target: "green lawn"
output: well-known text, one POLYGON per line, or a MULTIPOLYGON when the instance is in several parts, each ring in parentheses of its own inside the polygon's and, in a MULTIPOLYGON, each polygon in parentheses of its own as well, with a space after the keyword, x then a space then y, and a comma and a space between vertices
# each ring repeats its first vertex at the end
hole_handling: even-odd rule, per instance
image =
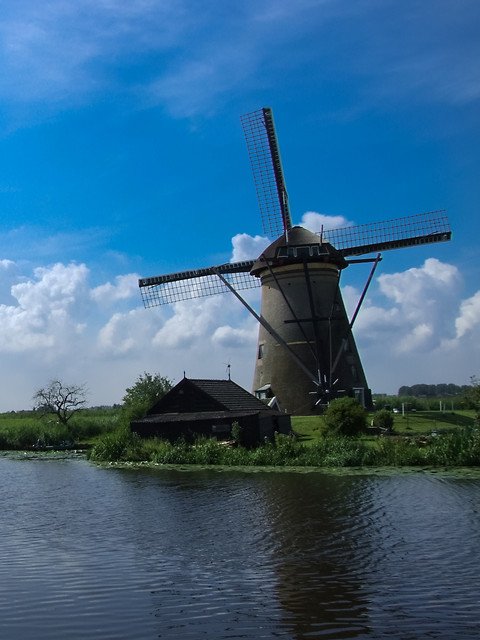
MULTIPOLYGON (((450 430, 460 426, 468 426, 473 424, 475 415, 475 411, 471 410, 460 411, 443 413, 439 411, 427 411, 407 412, 404 417, 400 414, 394 414, 394 430, 396 434, 416 435, 427 434, 433 431, 442 432, 446 430, 450 430)), ((296 416, 292 418, 292 427, 295 433, 298 434, 300 441, 306 444, 314 444, 322 438, 323 420, 323 416, 296 416)), ((368 417, 368 422, 370 423, 375 413, 370 413, 368 417)))

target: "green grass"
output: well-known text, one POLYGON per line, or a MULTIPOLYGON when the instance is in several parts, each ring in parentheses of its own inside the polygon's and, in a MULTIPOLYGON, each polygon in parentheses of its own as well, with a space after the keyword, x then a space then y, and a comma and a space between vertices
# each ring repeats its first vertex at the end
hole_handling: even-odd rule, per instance
POLYGON ((315 467, 324 468, 339 467, 424 466, 480 466, 480 431, 473 427, 459 427, 452 432, 434 436, 384 437, 378 436, 370 439, 347 437, 325 437, 312 442, 303 442, 292 436, 278 435, 273 442, 264 443, 250 450, 240 446, 227 446, 211 438, 199 437, 192 445, 181 439, 174 443, 158 439, 143 439, 125 429, 104 435, 90 451, 89 459, 100 462, 145 462, 158 465, 205 465, 267 467, 315 467))
POLYGON ((112 409, 88 409, 73 416, 66 427, 58 422, 56 416, 50 415, 41 417, 39 413, 32 412, 4 413, 0 415, 0 450, 14 450, 30 448, 40 439, 45 446, 54 447, 66 442, 86 444, 93 444, 99 436, 117 429, 119 420, 119 411, 112 409))
POLYGON ((365 435, 359 438, 325 437, 323 430, 324 424, 322 416, 294 417, 291 424, 297 437, 278 436, 274 443, 266 443, 254 449, 226 446, 213 439, 200 438, 192 446, 181 440, 174 444, 157 439, 142 439, 129 431, 128 427, 121 425, 121 411, 117 409, 94 410, 90 409, 74 416, 68 429, 58 423, 53 416, 41 418, 34 412, 0 414, 0 449, 14 450, 31 448, 39 438, 48 446, 55 447, 66 440, 91 445, 90 459, 98 461, 111 462, 147 462, 153 464, 187 464, 200 465, 298 467, 405 466, 480 466, 480 437, 478 429, 473 428, 474 411, 444 413, 431 411, 421 412, 410 412, 404 417, 395 413, 395 437, 382 437, 374 435, 365 435))
MULTIPOLYGON (((439 411, 407 412, 404 417, 400 414, 394 414, 394 433, 399 434, 412 435, 429 434, 433 431, 441 432, 461 427, 467 427, 473 424, 475 416, 475 411, 471 410, 452 412, 443 413, 439 411)), ((303 417, 292 417, 292 427, 300 441, 308 445, 313 445, 323 438, 324 421, 322 416, 305 416, 303 417)), ((368 424, 374 417, 375 413, 369 413, 368 424)))

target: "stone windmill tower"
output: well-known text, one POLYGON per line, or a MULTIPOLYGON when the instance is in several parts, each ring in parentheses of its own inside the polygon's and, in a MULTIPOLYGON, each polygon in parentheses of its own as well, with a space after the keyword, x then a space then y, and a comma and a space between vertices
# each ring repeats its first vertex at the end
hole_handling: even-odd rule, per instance
POLYGON ((241 117, 251 161, 263 224, 264 233, 274 241, 257 259, 140 279, 139 283, 146 308, 198 297, 228 292, 233 293, 260 323, 252 390, 259 398, 276 399, 281 409, 293 414, 306 415, 316 412, 332 398, 344 395, 356 396, 367 407, 371 402, 371 395, 352 332, 354 322, 383 251, 451 240, 451 231, 445 211, 439 211, 371 224, 327 231, 317 234, 292 224, 276 133, 271 109, 265 108, 241 117), (371 272, 352 318, 347 317, 340 289, 340 275, 347 266, 360 262, 372 262, 371 272), (257 286, 263 288, 260 315, 242 298, 239 291, 257 286))

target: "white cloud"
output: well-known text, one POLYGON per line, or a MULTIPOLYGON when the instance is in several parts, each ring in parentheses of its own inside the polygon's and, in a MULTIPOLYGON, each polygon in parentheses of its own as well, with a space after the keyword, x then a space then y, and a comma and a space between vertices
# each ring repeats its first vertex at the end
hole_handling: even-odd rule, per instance
POLYGON ((216 343, 220 346, 228 348, 239 348, 239 347, 251 349, 253 354, 258 334, 258 327, 256 322, 250 322, 251 326, 247 328, 241 327, 237 328, 225 325, 217 328, 212 337, 212 342, 216 343))
POLYGON ((478 330, 480 326, 480 291, 476 291, 475 295, 466 300, 462 301, 460 308, 460 315, 457 317, 455 322, 457 338, 461 338, 471 331, 475 328, 478 330))
POLYGON ((434 336, 434 328, 432 323, 421 323, 416 326, 398 342, 397 350, 400 352, 412 352, 419 348, 421 348, 434 336))
MULTIPOLYGON (((368 379, 374 391, 393 393, 403 384, 450 382, 467 385, 471 375, 475 374, 480 356, 480 292, 465 301, 461 300, 462 283, 458 268, 430 257, 422 266, 391 274, 383 274, 374 281, 365 300, 353 329, 368 379)), ((361 293, 350 286, 342 288, 345 303, 351 316, 361 293)))
POLYGON ((98 348, 103 357, 108 357, 116 358, 119 356, 125 356, 137 352, 148 350, 156 328, 155 322, 158 322, 158 316, 156 319, 154 314, 147 314, 143 308, 137 308, 126 312, 117 312, 113 314, 99 331, 97 340, 98 348))
POLYGON ((100 304, 111 305, 120 300, 128 299, 138 292, 138 282, 139 276, 136 274, 129 274, 125 275, 120 275, 115 277, 115 284, 108 282, 93 289, 91 293, 93 300, 100 304))
MULTIPOLYGON (((231 262, 254 259, 258 258, 270 243, 269 239, 260 235, 252 236, 245 233, 235 235, 232 239, 233 251, 231 262)), ((353 225, 344 216, 330 216, 313 212, 306 212, 302 217, 300 225, 314 232, 320 232, 323 226, 324 230, 353 225)))
POLYGON ((225 309, 225 297, 229 294, 224 294, 177 303, 173 305, 174 315, 165 322, 159 331, 157 331, 153 339, 153 345, 156 347, 184 349, 190 347, 196 340, 208 340, 215 330, 216 325, 220 320, 225 309))
MULTIPOLYGON (((207 297, 147 310, 139 305, 135 274, 126 274, 92 289, 88 285, 89 271, 85 264, 57 264, 36 269, 31 276, 21 275, 18 265, 10 261, 0 261, 0 289, 10 282, 13 303, 0 305, 0 353, 8 374, 4 379, 0 410, 28 407, 34 390, 55 376, 88 385, 90 404, 106 404, 120 401, 125 389, 143 371, 159 372, 177 380, 184 370, 191 377, 224 377, 227 362, 232 364, 232 378, 246 388, 250 388, 258 330, 257 323, 234 297, 228 294, 207 297)), ((401 384, 442 381, 468 382, 470 375, 477 373, 475 365, 480 356, 480 291, 462 302, 460 276, 454 266, 430 258, 420 267, 397 273, 380 276, 373 284, 353 329, 368 378, 375 391, 394 392, 401 384)), ((349 285, 343 288, 344 300, 351 315, 360 293, 349 285)), ((246 291, 253 304, 258 305, 259 291, 246 291)))
POLYGON ((0 270, 3 272, 9 272, 13 270, 17 272, 17 268, 14 262, 10 260, 6 259, 2 259, 1 261, 0 259, 0 270))
MULTIPOLYGON (((433 324, 443 328, 443 332, 452 330, 452 314, 458 302, 458 293, 461 282, 459 271, 455 266, 443 263, 436 258, 428 258, 422 267, 409 269, 403 273, 387 274, 380 275, 378 279, 380 290, 386 297, 394 301, 399 307, 406 324, 417 326, 423 324, 427 326, 433 324)), ((429 333, 425 331, 421 334, 426 338, 428 334, 433 337, 436 332, 429 333)), ((412 344, 411 349, 418 347, 416 339, 412 344)))
POLYGON ((0 349, 4 351, 22 351, 34 349, 66 349, 65 339, 83 332, 82 318, 88 303, 88 288, 86 282, 88 271, 85 265, 67 265, 57 264, 50 268, 37 268, 34 273, 34 279, 27 279, 11 287, 11 294, 18 304, 13 305, 0 304, 0 322, 3 328, 0 337, 0 349))
POLYGON ((335 229, 353 225, 353 223, 349 221, 343 216, 330 216, 310 211, 302 215, 301 227, 302 226, 317 234, 323 230, 335 229))
POLYGON ((232 239, 233 251, 231 262, 243 261, 258 258, 271 242, 267 238, 260 236, 251 236, 245 233, 235 235, 232 239))

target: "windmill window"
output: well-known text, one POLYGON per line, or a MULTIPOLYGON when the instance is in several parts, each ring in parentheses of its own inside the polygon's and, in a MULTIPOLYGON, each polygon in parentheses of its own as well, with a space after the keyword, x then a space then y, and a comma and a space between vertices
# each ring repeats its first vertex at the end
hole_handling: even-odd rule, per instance
POLYGON ((358 378, 357 370, 355 366, 353 364, 351 367, 351 373, 354 380, 357 380, 358 378))
POLYGON ((296 254, 297 252, 297 257, 311 257, 312 254, 310 249, 312 249, 309 247, 297 247, 296 254))
POLYGON ((306 246, 283 246, 278 248, 277 253, 277 258, 286 258, 311 257, 320 255, 320 251, 319 246, 313 245, 308 245, 306 246))
POLYGON ((271 385, 268 383, 258 389, 255 390, 255 397, 261 400, 265 400, 272 397, 273 394, 271 389, 271 385))
POLYGON ((258 359, 262 359, 264 354, 264 344, 260 344, 258 348, 258 359))

